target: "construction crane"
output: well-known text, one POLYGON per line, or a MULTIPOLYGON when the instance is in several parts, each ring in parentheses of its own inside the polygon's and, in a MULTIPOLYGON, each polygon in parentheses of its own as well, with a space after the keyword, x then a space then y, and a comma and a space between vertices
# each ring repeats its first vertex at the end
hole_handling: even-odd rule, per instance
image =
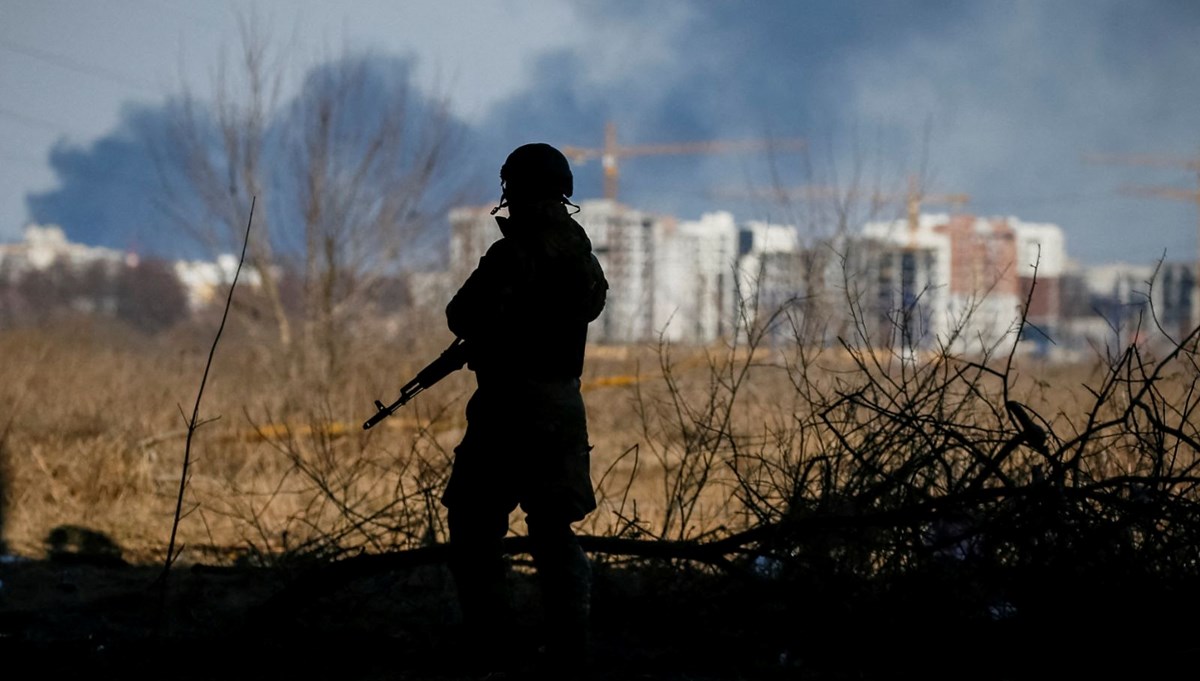
POLYGON ((904 193, 875 191, 868 193, 853 189, 841 189, 825 185, 806 185, 789 188, 775 188, 745 191, 731 190, 719 190, 710 194, 719 198, 758 198, 779 201, 852 200, 864 195, 871 203, 873 211, 885 204, 903 200, 905 204, 908 230, 908 249, 915 248, 915 240, 919 225, 919 216, 922 205, 929 204, 949 205, 952 210, 960 211, 972 201, 970 195, 965 193, 927 194, 923 190, 916 175, 908 177, 908 189, 904 193))
POLYGON ((618 159, 642 156, 724 153, 740 153, 762 151, 799 151, 806 148, 805 140, 797 138, 735 141, 700 141, 677 143, 626 145, 618 144, 615 124, 610 121, 605 124, 604 147, 592 148, 568 145, 560 146, 561 151, 574 163, 581 164, 599 158, 603 167, 604 181, 604 198, 613 200, 617 198, 619 178, 618 159))
POLYGON ((919 216, 922 205, 926 203, 945 204, 960 211, 970 202, 970 196, 963 193, 932 195, 925 194, 916 176, 910 176, 908 190, 905 195, 906 210, 908 227, 908 249, 915 248, 915 242, 919 224, 919 216))
POLYGON ((1125 195, 1186 201, 1194 204, 1197 209, 1197 253, 1193 268, 1193 287, 1190 322, 1193 328, 1200 323, 1200 155, 1193 157, 1175 157, 1150 154, 1126 154, 1093 153, 1084 155, 1084 161, 1089 163, 1131 165, 1178 169, 1196 173, 1197 190, 1189 190, 1171 187, 1123 186, 1119 191, 1125 195))

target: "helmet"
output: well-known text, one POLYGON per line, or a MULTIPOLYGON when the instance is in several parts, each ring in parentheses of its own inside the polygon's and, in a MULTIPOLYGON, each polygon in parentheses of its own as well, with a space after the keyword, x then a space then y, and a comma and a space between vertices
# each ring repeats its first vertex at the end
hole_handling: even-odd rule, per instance
POLYGON ((514 197, 521 199, 560 199, 569 198, 573 193, 573 176, 568 160, 562 152, 547 143, 529 143, 516 148, 507 158, 500 171, 500 175, 504 188, 505 196, 510 199, 514 197))

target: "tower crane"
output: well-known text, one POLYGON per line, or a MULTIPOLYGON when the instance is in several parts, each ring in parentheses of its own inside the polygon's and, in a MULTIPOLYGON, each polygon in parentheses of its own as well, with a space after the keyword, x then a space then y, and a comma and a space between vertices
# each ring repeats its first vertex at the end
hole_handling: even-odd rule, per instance
POLYGON ((1195 204, 1197 211, 1197 255, 1193 267, 1193 290, 1191 298, 1191 323, 1193 327, 1200 324, 1200 154, 1193 157, 1178 157, 1149 154, 1127 154, 1092 153, 1084 155, 1084 162, 1099 164, 1118 164, 1180 169, 1196 174, 1197 190, 1190 190, 1168 187, 1126 186, 1120 187, 1120 192, 1127 195, 1185 201, 1195 204))
POLYGON ((919 217, 922 204, 940 204, 950 206, 952 210, 961 210, 971 202, 971 195, 963 193, 929 194, 924 192, 917 177, 913 174, 908 181, 906 192, 885 192, 881 191, 863 192, 854 189, 840 190, 836 187, 825 185, 805 185, 794 187, 743 191, 731 190, 720 190, 712 194, 717 197, 734 198, 757 198, 780 201, 804 200, 809 201, 826 199, 851 200, 863 196, 871 202, 871 206, 875 209, 884 204, 903 200, 905 205, 908 231, 907 249, 915 249, 915 240, 919 225, 919 217))
POLYGON ((806 148, 805 140, 798 138, 789 138, 769 140, 720 141, 698 141, 678 143, 623 145, 618 142, 615 124, 610 121, 605 124, 604 147, 594 148, 569 145, 564 145, 559 148, 573 163, 580 164, 599 158, 603 167, 604 179, 604 198, 613 200, 617 199, 619 174, 618 159, 642 156, 750 152, 761 151, 799 151, 806 148))
MULTIPOLYGON (((653 332, 655 263, 652 240, 648 241, 642 229, 635 229, 629 221, 620 216, 623 211, 616 202, 619 182, 619 162, 626 158, 656 155, 673 155, 775 151, 795 151, 807 148, 804 140, 796 138, 735 141, 699 141, 676 143, 625 145, 618 143, 615 123, 608 121, 605 125, 603 146, 598 148, 564 145, 558 147, 568 159, 579 165, 598 158, 603 166, 603 197, 613 202, 615 211, 607 230, 604 244, 597 244, 597 251, 604 253, 604 264, 615 300, 625 299, 632 314, 640 315, 641 321, 635 322, 645 335, 653 332), (640 253, 645 257, 634 257, 640 253)), ((621 315, 614 303, 605 315, 621 315)))

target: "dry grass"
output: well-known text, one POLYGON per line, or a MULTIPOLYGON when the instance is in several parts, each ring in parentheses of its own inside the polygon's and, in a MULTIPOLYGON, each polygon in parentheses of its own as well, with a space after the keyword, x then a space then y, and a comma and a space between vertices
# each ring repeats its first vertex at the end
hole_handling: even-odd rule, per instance
MULTIPOLYGON (((275 356, 251 335, 232 328, 219 349, 200 415, 206 423, 197 431, 180 538, 195 559, 199 549, 239 549, 265 553, 300 548, 335 535, 340 546, 403 547, 445 537, 437 499, 463 426, 463 410, 474 379, 466 370, 453 375, 371 431, 360 430, 375 398, 389 401, 403 384, 443 347, 448 337, 396 338, 385 344, 361 343, 346 351, 345 371, 325 381, 296 370, 293 359, 275 356)), ((207 330, 202 323, 151 339, 97 320, 74 320, 47 328, 0 332, 0 407, 10 420, 3 445, 8 464, 4 536, 13 552, 41 556, 49 530, 63 524, 84 525, 111 536, 132 557, 150 560, 161 557, 170 529, 174 497, 179 481, 186 424, 182 413, 193 401, 205 359, 207 330)), ((657 362, 652 350, 597 348, 584 378, 595 451, 594 472, 604 473, 603 508, 588 521, 586 531, 606 533, 617 523, 618 495, 647 522, 661 518, 661 472, 647 462, 621 453, 644 444, 633 398, 637 389, 628 377, 650 378, 657 362), (607 386, 600 378, 627 377, 607 386)), ((513 520, 514 533, 523 531, 519 513, 513 520)))
MULTIPOLYGON (((382 344, 366 338, 345 349, 342 371, 331 377, 297 369, 297 358, 278 356, 252 335, 233 327, 219 349, 201 415, 208 421, 197 433, 180 534, 185 560, 214 560, 240 553, 265 555, 288 551, 320 555, 351 549, 381 550, 410 547, 446 538, 438 498, 463 424, 462 411, 474 383, 468 371, 456 373, 371 432, 360 428, 375 398, 386 400, 448 341, 448 336, 399 335, 382 344)), ((761 521, 740 497, 750 477, 764 485, 762 502, 786 509, 791 481, 773 478, 832 447, 828 435, 813 432, 815 395, 837 393, 862 376, 846 351, 799 357, 794 351, 644 347, 592 348, 584 379, 594 449, 593 472, 601 507, 580 528, 590 534, 690 539, 748 528, 761 521)), ((210 331, 203 322, 152 339, 94 320, 77 320, 50 328, 7 331, 0 335, 0 404, 9 421, 3 447, 8 466, 4 534, 11 551, 40 556, 48 533, 61 524, 83 525, 105 533, 136 559, 159 560, 169 535, 186 425, 181 413, 194 399, 210 331)), ((1014 373, 1013 395, 1055 424, 1077 423, 1088 401, 1085 387, 1102 377, 1103 367, 1030 367, 1014 373)), ((513 533, 523 532, 519 513, 513 517, 513 533)))

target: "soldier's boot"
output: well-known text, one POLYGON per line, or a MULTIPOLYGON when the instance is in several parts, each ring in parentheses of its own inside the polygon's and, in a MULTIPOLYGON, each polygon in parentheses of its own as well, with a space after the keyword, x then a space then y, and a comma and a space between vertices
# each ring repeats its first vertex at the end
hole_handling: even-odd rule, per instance
POLYGON ((512 666, 513 643, 512 639, 513 623, 512 607, 506 586, 503 582, 491 581, 476 583, 460 579, 458 589, 462 619, 462 640, 464 647, 460 661, 465 662, 470 671, 477 673, 504 671, 512 666))
POLYGON ((462 517, 452 512, 450 517, 451 523, 450 569, 454 579, 462 621, 462 641, 464 648, 460 661, 465 662, 472 672, 479 674, 507 669, 512 662, 513 609, 508 587, 508 564, 502 553, 502 530, 507 532, 507 524, 490 523, 486 526, 465 522, 462 517))
POLYGON ((591 565, 568 523, 548 524, 535 522, 529 525, 532 552, 541 589, 544 615, 545 647, 542 663, 544 675, 560 679, 582 679, 587 677, 592 665, 590 608, 591 594, 591 565))

